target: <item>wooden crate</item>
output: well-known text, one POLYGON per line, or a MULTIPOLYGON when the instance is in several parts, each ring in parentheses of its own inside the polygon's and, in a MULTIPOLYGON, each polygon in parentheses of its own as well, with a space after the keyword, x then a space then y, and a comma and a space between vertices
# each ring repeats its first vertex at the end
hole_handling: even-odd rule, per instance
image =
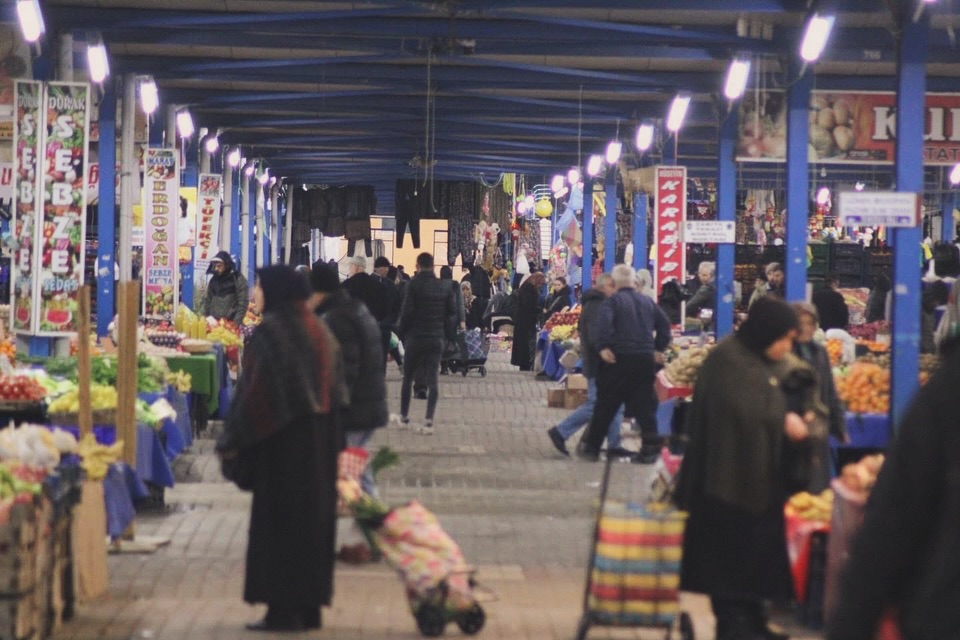
POLYGON ((0 596, 14 596, 32 590, 36 579, 36 549, 38 532, 37 521, 37 508, 32 504, 17 504, 12 507, 9 520, 0 527, 0 596))
POLYGON ((34 592, 28 592, 17 596, 0 598, 0 638, 12 640, 39 640, 41 637, 39 629, 39 613, 34 592))

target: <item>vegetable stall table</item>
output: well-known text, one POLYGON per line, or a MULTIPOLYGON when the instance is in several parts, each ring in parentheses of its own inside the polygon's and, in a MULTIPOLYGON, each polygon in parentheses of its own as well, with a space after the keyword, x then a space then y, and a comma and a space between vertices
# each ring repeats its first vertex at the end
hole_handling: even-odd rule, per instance
POLYGON ((560 380, 567 372, 565 368, 560 364, 560 360, 566 351, 560 344, 549 339, 549 331, 544 330, 539 333, 536 347, 536 351, 540 354, 541 367, 544 374, 555 380, 560 380))
POLYGON ((221 371, 223 367, 223 350, 215 348, 211 354, 165 356, 168 366, 172 372, 182 371, 191 375, 191 396, 190 411, 193 424, 193 435, 198 434, 206 428, 209 416, 216 414, 219 407, 221 386, 221 371))
POLYGON ((887 448, 891 439, 891 426, 889 416, 885 414, 862 414, 850 412, 845 413, 846 426, 850 439, 849 444, 843 444, 831 436, 830 440, 837 471, 847 463, 856 461, 866 455, 878 452, 887 448))

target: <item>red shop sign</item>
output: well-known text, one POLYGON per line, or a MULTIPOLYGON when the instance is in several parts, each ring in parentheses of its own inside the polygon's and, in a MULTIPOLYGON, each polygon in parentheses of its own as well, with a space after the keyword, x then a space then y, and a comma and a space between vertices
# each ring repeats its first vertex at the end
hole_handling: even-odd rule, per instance
POLYGON ((656 174, 655 208, 654 240, 656 248, 655 270, 653 280, 654 292, 658 295, 664 282, 674 279, 683 284, 685 276, 685 252, 682 236, 683 227, 687 216, 686 191, 687 171, 685 167, 657 167, 656 174))

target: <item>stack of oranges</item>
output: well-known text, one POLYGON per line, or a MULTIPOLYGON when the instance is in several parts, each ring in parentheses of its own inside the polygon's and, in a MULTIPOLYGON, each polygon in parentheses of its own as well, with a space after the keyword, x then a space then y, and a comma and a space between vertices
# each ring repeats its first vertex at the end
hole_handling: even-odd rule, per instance
POLYGON ((845 404, 848 411, 859 413, 888 413, 889 409, 890 381, 890 371, 875 364, 858 362, 852 365, 844 376, 837 380, 837 389, 839 397, 845 404))
POLYGON ((16 343, 12 336, 9 336, 0 341, 0 356, 7 356, 12 363, 16 355, 16 343))
POLYGON ((843 342, 838 339, 830 339, 826 341, 825 345, 829 358, 831 366, 835 367, 839 365, 841 361, 843 350, 843 342))

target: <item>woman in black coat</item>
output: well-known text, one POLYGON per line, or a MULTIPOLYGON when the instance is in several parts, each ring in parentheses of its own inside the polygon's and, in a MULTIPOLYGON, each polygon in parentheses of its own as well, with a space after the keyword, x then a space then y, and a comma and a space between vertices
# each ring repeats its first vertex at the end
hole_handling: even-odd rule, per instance
POLYGON ((717 621, 717 640, 756 640, 788 637, 769 626, 764 601, 792 598, 792 583, 787 553, 783 512, 787 495, 797 483, 784 461, 788 456, 799 455, 809 434, 808 422, 795 411, 808 412, 797 387, 788 392, 787 381, 808 381, 808 386, 802 395, 809 399, 815 379, 809 368, 790 353, 798 324, 794 310, 784 302, 767 296, 755 302, 738 333, 725 339, 709 354, 699 373, 686 425, 690 440, 678 480, 676 500, 690 514, 684 539, 681 589, 709 594, 717 621))
POLYGON ((297 631, 321 627, 320 606, 329 606, 332 597, 337 493, 337 457, 344 440, 337 417, 345 403, 340 349, 323 323, 307 307, 308 283, 289 266, 269 266, 258 271, 253 297, 256 310, 262 313, 262 320, 245 347, 243 369, 227 415, 224 432, 217 444, 226 477, 253 494, 245 572, 244 601, 269 605, 264 620, 247 626, 254 631, 297 631))
POLYGON ((518 288, 517 295, 518 299, 513 318, 514 322, 514 332, 512 346, 511 364, 519 367, 520 371, 531 371, 533 363, 537 333, 537 324, 540 310, 539 297, 540 287, 546 282, 543 273, 534 273, 518 288))

